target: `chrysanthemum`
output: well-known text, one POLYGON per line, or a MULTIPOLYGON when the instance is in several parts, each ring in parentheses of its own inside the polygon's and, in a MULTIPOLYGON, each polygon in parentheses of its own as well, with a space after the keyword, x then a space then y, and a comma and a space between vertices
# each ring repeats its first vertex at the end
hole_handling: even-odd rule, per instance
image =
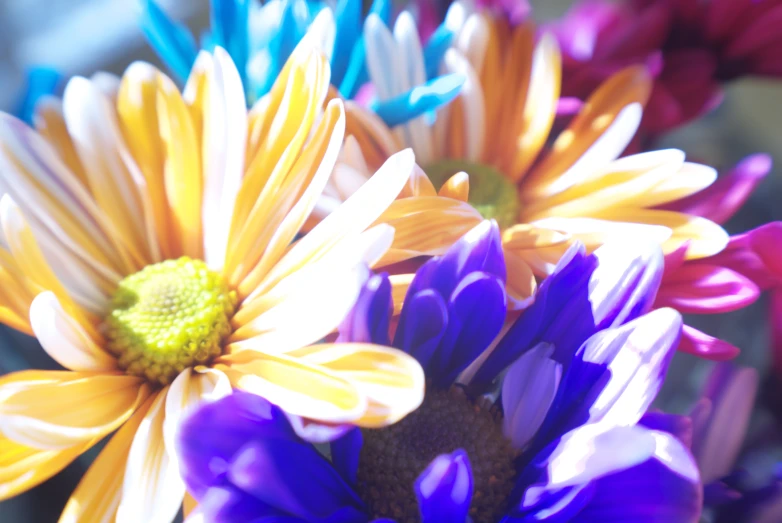
MULTIPOLYGON (((362 34, 362 0, 339 0, 335 2, 300 0, 270 0, 262 3, 243 0, 212 0, 210 4, 211 30, 202 37, 201 48, 211 49, 216 45, 224 47, 237 65, 249 101, 253 101, 268 93, 288 58, 298 43, 307 35, 329 57, 332 73, 331 83, 345 99, 353 99, 359 95, 361 87, 368 82, 365 45, 362 34)), ((198 47, 187 28, 171 19, 153 0, 145 0, 141 25, 151 45, 174 74, 182 80, 186 78, 196 58, 198 47)), ((405 87, 394 100, 375 102, 387 124, 393 126, 432 110, 454 98, 461 84, 461 78, 456 75, 433 76, 428 82, 425 77, 405 87)), ((433 38, 426 50, 427 62, 434 70, 450 42, 451 32, 443 31, 433 38)), ((388 23, 392 21, 392 2, 388 0, 374 0, 369 12, 388 23)))
MULTIPOLYGON (((546 148, 559 99, 560 57, 555 40, 546 35, 536 44, 534 27, 528 23, 515 26, 493 12, 471 10, 467 3, 456 2, 450 9, 444 26, 455 33, 453 47, 446 52, 442 68, 466 76, 461 95, 434 118, 423 116, 391 131, 371 112, 358 113, 348 118, 348 134, 352 134, 358 146, 344 162, 366 177, 391 154, 407 146, 414 148, 417 161, 443 196, 468 202, 484 216, 496 219, 502 228, 510 295, 517 307, 527 304, 536 287, 535 276, 545 276, 574 239, 582 240, 590 251, 610 238, 645 237, 659 241, 669 253, 689 241, 688 258, 712 255, 724 247, 728 237, 720 227, 705 219, 656 208, 708 186, 717 176, 710 167, 684 162, 684 152, 673 150, 658 151, 617 159, 634 135, 651 85, 649 75, 641 68, 629 68, 612 77, 593 94, 567 128, 546 148)), ((421 53, 416 34, 401 15, 392 34, 378 17, 369 15, 364 31, 370 75, 380 100, 397 96, 400 78, 423 74, 421 53)), ((417 230, 409 235, 420 243, 436 237, 438 229, 423 221, 417 230)), ((417 186, 420 194, 435 194, 434 188, 424 177, 417 186)), ((452 210, 463 220, 477 220, 461 210, 452 210)))
POLYGON ((2 224, 0 320, 37 338, 48 353, 68 371, 22 371, 0 378, 0 498, 7 498, 45 480, 110 433, 117 431, 80 483, 65 510, 62 521, 116 519, 121 522, 168 521, 176 515, 185 492, 171 444, 181 414, 205 397, 216 398, 237 387, 259 393, 285 408, 304 436, 317 439, 341 423, 380 427, 398 420, 421 403, 424 375, 415 360, 398 350, 369 344, 313 344, 335 329, 355 300, 366 278, 366 264, 378 259, 392 242, 393 230, 387 225, 367 229, 407 182, 415 161, 409 150, 394 156, 361 192, 298 241, 294 241, 332 171, 344 134, 344 112, 338 99, 321 108, 329 83, 329 65, 319 53, 296 51, 266 100, 261 115, 248 115, 238 73, 227 54, 219 47, 213 55, 202 54, 182 96, 169 78, 145 63, 132 64, 123 77, 74 78, 66 87, 63 100, 46 102, 36 120, 40 135, 9 115, 0 114, 0 217, 2 224))
MULTIPOLYGON (((330 460, 295 435, 280 409, 261 397, 235 394, 203 407, 183 424, 179 439, 183 474, 207 521, 259 521, 271 519, 311 522, 422 521, 426 523, 552 521, 697 521, 702 499, 697 470, 689 452, 673 435, 638 424, 662 383, 681 325, 679 314, 669 308, 647 313, 660 280, 662 256, 654 244, 631 255, 620 247, 606 246, 589 255, 576 245, 540 289, 536 302, 503 333, 505 268, 497 225, 484 221, 441 258, 431 259, 418 271, 408 293, 394 336, 394 345, 416 357, 427 373, 427 395, 421 407, 393 426, 378 430, 355 430, 331 444, 330 460)), ((344 339, 389 340, 390 288, 383 275, 372 278, 339 333, 344 339)))

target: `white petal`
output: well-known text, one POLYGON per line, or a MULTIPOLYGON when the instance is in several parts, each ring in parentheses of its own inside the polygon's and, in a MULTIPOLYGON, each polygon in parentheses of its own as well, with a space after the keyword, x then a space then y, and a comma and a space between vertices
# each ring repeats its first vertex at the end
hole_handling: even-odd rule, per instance
POLYGON ((38 295, 33 301, 30 308, 30 320, 33 331, 46 352, 61 365, 71 370, 78 371, 88 371, 111 370, 116 369, 116 361, 114 357, 107 353, 92 340, 89 335, 78 323, 66 313, 54 294, 49 290, 38 295))

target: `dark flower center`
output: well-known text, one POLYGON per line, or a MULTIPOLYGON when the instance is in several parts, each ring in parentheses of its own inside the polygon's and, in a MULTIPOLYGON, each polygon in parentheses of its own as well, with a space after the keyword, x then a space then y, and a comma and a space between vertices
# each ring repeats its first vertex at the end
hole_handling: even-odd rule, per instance
POLYGON ((502 414, 494 407, 485 408, 470 400, 461 390, 455 388, 448 391, 428 391, 421 407, 393 426, 376 430, 363 430, 363 441, 358 470, 358 492, 369 508, 373 518, 391 518, 401 523, 421 521, 418 503, 413 486, 416 479, 436 456, 463 449, 467 452, 473 473, 474 491, 469 513, 474 523, 493 523, 499 521, 506 511, 509 496, 513 487, 516 473, 513 463, 516 453, 502 433, 502 414))

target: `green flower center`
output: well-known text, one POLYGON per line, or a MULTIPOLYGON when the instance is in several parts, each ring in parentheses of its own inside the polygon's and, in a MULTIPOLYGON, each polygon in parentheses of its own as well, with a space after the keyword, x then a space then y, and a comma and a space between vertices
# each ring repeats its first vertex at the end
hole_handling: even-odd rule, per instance
POLYGON ((200 364, 205 364, 222 353, 222 342, 231 331, 230 320, 234 313, 237 301, 236 293, 227 286, 219 274, 209 269, 203 261, 183 257, 151 265, 123 279, 112 298, 110 311, 105 318, 103 325, 108 350, 118 358, 119 366, 129 374, 141 376, 156 384, 167 385, 184 369, 200 364))
POLYGON ((451 176, 461 171, 467 172, 469 179, 469 193, 468 202, 486 219, 495 219, 502 228, 510 227, 518 222, 520 207, 515 184, 503 175, 500 171, 489 165, 460 160, 448 159, 430 165, 425 168, 425 172, 438 190, 451 176))

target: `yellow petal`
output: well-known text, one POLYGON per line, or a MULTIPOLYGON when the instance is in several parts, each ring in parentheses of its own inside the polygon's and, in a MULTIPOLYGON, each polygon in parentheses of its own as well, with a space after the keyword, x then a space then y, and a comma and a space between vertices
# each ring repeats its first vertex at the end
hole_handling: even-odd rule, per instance
POLYGON ((303 348, 291 354, 302 361, 319 366, 347 380, 363 395, 368 399, 368 409, 354 424, 366 427, 380 427, 395 423, 419 406, 423 399, 425 378, 422 368, 413 357, 399 350, 377 345, 356 343, 345 343, 341 344, 321 344, 303 348))
MULTIPOLYGON (((322 118, 307 147, 293 166, 289 179, 275 195, 274 200, 264 207, 257 207, 250 216, 254 226, 245 228, 243 234, 255 244, 242 258, 242 265, 251 269, 241 282, 238 289, 241 296, 251 294, 273 265, 277 263, 296 236, 313 210, 326 184, 337 157, 344 134, 344 115, 341 102, 336 100, 329 103, 322 118), (251 261, 260 258, 253 268, 251 261)), ((232 255, 239 255, 241 251, 235 251, 232 255)))
POLYGON ((401 274, 397 275, 390 275, 389 278, 392 288, 392 297, 394 308, 393 314, 396 315, 400 314, 403 307, 404 300, 408 290, 414 278, 415 274, 401 274))
POLYGON ((504 253, 507 276, 506 289, 508 297, 508 307, 512 310, 518 310, 526 308, 532 303, 537 287, 537 283, 534 275, 528 263, 520 256, 513 251, 505 248, 504 253))
POLYGON ((302 238, 296 242, 270 272, 259 287, 259 292, 271 287, 286 276, 319 259, 325 255, 341 241, 366 229, 389 207, 404 186, 413 169, 414 159, 412 151, 406 150, 392 156, 375 175, 371 178, 350 198, 302 238))
POLYGON ((87 178, 66 126, 63 113, 61 100, 51 96, 44 96, 36 105, 34 120, 36 130, 56 149, 59 156, 70 171, 83 186, 87 186, 87 178))
POLYGON ((538 227, 551 229, 568 233, 572 239, 581 241, 586 246, 587 250, 591 251, 609 241, 614 241, 618 242, 640 238, 644 238, 661 244, 669 239, 672 235, 671 229, 663 224, 657 223, 647 223, 620 218, 637 216, 648 211, 632 209, 628 210, 614 210, 610 209, 589 218, 547 218, 537 221, 533 224, 538 227))
POLYGON ((43 449, 64 449, 106 435, 128 419, 150 392, 141 378, 119 374, 115 375, 96 373, 49 371, 22 371, 0 378, 0 425, 5 436, 25 445, 43 449))
POLYGON ((684 198, 704 189, 711 185, 717 178, 716 170, 708 166, 689 162, 685 162, 678 171, 670 174, 668 178, 643 195, 639 203, 648 208, 657 206, 684 198))
POLYGON ((4 195, 0 201, 0 218, 5 239, 18 269, 22 271, 28 281, 28 288, 31 295, 35 295, 44 290, 50 290, 55 294, 65 310, 79 323, 92 338, 96 340, 100 338, 95 327, 96 319, 73 302, 69 294, 55 275, 40 249, 36 240, 18 206, 8 195, 4 195))
POLYGON ((131 444, 138 428, 155 399, 154 396, 147 399, 111 438, 81 480, 68 501, 59 519, 59 523, 75 523, 88 520, 108 523, 114 521, 117 509, 120 503, 123 478, 122 473, 125 469, 131 444))
POLYGON ((157 105, 159 132, 165 146, 166 156, 164 166, 164 183, 166 196, 169 203, 174 234, 172 238, 179 238, 180 253, 196 258, 203 256, 201 211, 203 184, 201 157, 195 128, 188 109, 177 88, 173 82, 161 74, 158 78, 157 105))
POLYGON ((0 435, 0 500, 8 499, 34 487, 58 473, 99 440, 93 440, 61 450, 42 450, 22 445, 0 435))

